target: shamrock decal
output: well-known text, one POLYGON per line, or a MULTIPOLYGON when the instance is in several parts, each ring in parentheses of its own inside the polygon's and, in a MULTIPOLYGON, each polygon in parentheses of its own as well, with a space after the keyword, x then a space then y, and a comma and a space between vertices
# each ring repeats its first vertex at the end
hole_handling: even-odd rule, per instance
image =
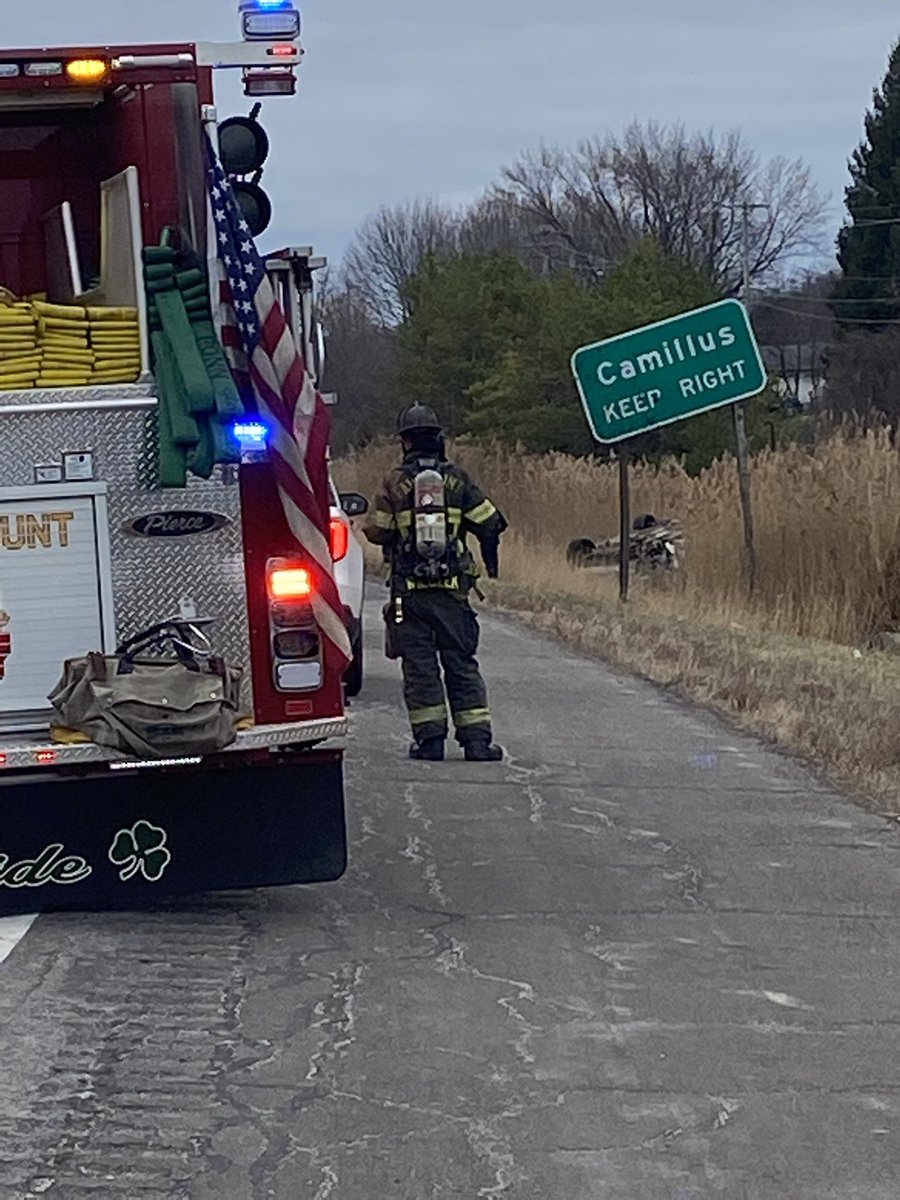
POLYGON ((125 883, 140 872, 148 882, 159 882, 172 857, 166 846, 167 835, 165 831, 141 819, 130 829, 120 830, 109 852, 109 859, 120 868, 120 879, 125 883))

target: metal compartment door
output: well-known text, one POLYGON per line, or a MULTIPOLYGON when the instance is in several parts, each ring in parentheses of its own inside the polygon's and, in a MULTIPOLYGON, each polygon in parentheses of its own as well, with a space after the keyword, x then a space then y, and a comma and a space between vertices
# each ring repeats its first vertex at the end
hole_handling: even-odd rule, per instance
POLYGON ((112 599, 106 485, 93 483, 0 489, 0 727, 8 731, 47 728, 48 695, 60 677, 64 660, 95 650, 112 650, 115 637, 112 599))

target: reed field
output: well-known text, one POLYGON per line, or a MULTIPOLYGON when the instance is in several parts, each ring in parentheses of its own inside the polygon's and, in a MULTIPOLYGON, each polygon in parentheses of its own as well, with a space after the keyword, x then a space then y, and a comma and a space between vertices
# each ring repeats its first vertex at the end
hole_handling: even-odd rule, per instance
MULTIPOLYGON (((616 536, 618 530, 618 479, 616 467, 560 455, 532 456, 504 446, 454 445, 447 452, 473 475, 508 517, 511 528, 501 546, 501 583, 483 585, 491 604, 516 612, 535 627, 722 711, 745 727, 806 756, 894 811, 900 811, 900 733, 896 719, 900 687, 900 658, 865 648, 876 632, 900 629, 900 456, 884 430, 859 435, 838 431, 811 449, 792 447, 759 455, 752 463, 752 484, 760 582, 751 600, 742 581, 742 528, 735 463, 727 458, 695 478, 675 464, 632 468, 632 511, 677 519, 684 529, 684 567, 677 577, 661 574, 635 579, 629 604, 619 604, 616 577, 569 569, 564 555, 571 538, 616 536)), ((381 477, 398 458, 394 443, 369 447, 334 464, 339 486, 373 496, 381 477)))

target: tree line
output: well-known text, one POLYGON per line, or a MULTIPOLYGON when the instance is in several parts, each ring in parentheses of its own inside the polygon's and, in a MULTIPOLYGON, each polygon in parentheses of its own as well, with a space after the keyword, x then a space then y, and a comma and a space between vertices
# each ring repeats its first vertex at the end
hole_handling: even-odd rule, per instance
MULTIPOLYGON (((328 349, 326 388, 341 396, 334 417, 335 451, 392 433, 398 408, 417 399, 437 407, 452 435, 504 440, 537 452, 595 453, 568 366, 575 347, 741 292, 745 260, 751 284, 751 315, 774 377, 782 382, 747 405, 752 448, 809 436, 827 415, 859 414, 897 419, 900 406, 900 42, 866 119, 866 136, 850 161, 846 222, 838 237, 836 266, 829 270, 796 274, 796 262, 824 252, 826 203, 802 160, 762 160, 737 131, 723 136, 649 122, 566 149, 542 146, 522 154, 476 202, 458 210, 426 198, 383 208, 362 224, 339 271, 328 280, 322 299, 328 349), (796 397, 801 376, 816 389, 817 405, 801 409, 796 397)), ((637 450, 647 458, 674 454, 697 470, 731 447, 730 416, 720 411, 648 434, 637 450)))

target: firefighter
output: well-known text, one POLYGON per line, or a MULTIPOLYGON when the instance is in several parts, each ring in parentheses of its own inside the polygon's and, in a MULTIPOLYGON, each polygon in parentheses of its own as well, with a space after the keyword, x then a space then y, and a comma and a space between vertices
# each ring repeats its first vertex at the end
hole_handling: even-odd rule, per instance
POLYGON ((397 426, 404 454, 403 463, 386 477, 363 531, 370 542, 381 546, 390 569, 391 601, 385 609, 388 656, 402 660, 405 699, 415 740, 409 754, 414 760, 443 761, 451 714, 457 738, 468 761, 495 762, 503 759, 503 750, 494 744, 486 687, 476 658, 480 626, 467 596, 478 581, 474 560, 465 542, 468 533, 477 536, 489 578, 496 578, 499 571, 499 539, 508 526, 505 519, 464 471, 446 460, 440 422, 432 409, 417 403, 401 413, 397 426))

